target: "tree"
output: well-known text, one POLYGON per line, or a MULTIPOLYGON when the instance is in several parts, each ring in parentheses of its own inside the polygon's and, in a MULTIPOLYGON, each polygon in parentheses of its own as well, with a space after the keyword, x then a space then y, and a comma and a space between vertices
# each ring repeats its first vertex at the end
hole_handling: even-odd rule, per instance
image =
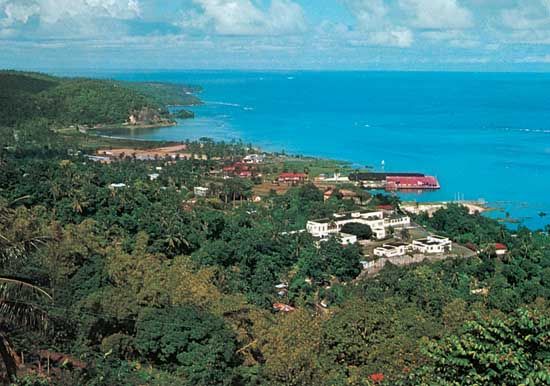
POLYGON ((367 240, 371 239, 373 234, 372 230, 370 226, 366 224, 352 222, 344 225, 341 230, 344 233, 355 235, 359 239, 363 240, 367 240))
POLYGON ((535 385, 550 384, 550 320, 547 315, 535 310, 521 309, 507 317, 494 316, 489 318, 482 318, 466 323, 458 334, 449 336, 441 340, 432 340, 427 343, 424 352, 431 362, 421 368, 413 375, 413 379, 420 384, 443 385, 535 385))
MULTIPOLYGON (((42 300, 52 300, 51 295, 27 279, 11 275, 3 275, 0 270, 0 358, 3 362, 10 379, 17 375, 18 357, 6 332, 10 326, 29 328, 46 327, 46 311, 39 305, 42 300)), ((35 248, 42 242, 41 238, 32 236, 15 239, 6 233, 8 228, 12 229, 16 216, 15 212, 5 206, 0 206, 0 267, 5 268, 23 259, 30 250, 35 248)))
POLYGON ((405 241, 409 241, 411 234, 410 236, 410 232, 407 228, 403 228, 400 233, 401 239, 405 241))
POLYGON ((135 345, 142 357, 166 369, 175 369, 183 375, 186 385, 230 385, 236 381, 236 369, 241 362, 236 353, 235 335, 225 326, 223 319, 204 312, 193 306, 178 306, 160 309, 149 308, 142 311, 139 316, 136 327, 135 345))
POLYGON ((319 363, 321 322, 319 316, 311 315, 305 310, 297 310, 287 315, 281 315, 276 319, 276 323, 271 324, 266 330, 260 333, 260 342, 259 347, 265 360, 262 372, 267 381, 267 385, 325 385, 319 363))
POLYGON ((380 373, 384 374, 386 378, 395 379, 402 377, 404 370, 413 366, 422 361, 418 339, 426 335, 433 335, 438 329, 426 314, 416 307, 403 303, 396 299, 388 299, 384 301, 366 301, 360 298, 353 298, 343 304, 323 325, 321 349, 323 356, 322 363, 326 372, 331 375, 331 381, 326 384, 350 384, 354 385, 365 384, 362 380, 366 380, 369 375, 380 373))

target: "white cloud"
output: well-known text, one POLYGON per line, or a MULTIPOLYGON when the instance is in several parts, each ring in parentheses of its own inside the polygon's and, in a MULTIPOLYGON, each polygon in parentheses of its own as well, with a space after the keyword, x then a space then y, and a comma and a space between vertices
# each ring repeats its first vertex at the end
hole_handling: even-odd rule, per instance
POLYGON ((5 5, 4 12, 10 25, 17 22, 27 23, 30 17, 38 13, 39 9, 38 4, 33 4, 9 3, 5 5))
POLYGON ((516 7, 508 8, 501 11, 500 16, 500 21, 504 27, 515 30, 531 30, 550 27, 550 0, 521 0, 516 7))
POLYGON ((519 59, 515 62, 520 63, 550 63, 550 55, 543 55, 539 56, 528 56, 524 58, 519 59))
POLYGON ((366 30, 374 30, 379 28, 383 25, 387 23, 386 17, 389 11, 389 7, 385 4, 384 0, 343 0, 343 2, 350 10, 356 19, 359 27, 366 30))
POLYGON ((386 46, 405 47, 410 47, 414 40, 412 31, 408 29, 403 28, 399 29, 396 29, 384 31, 378 31, 371 33, 368 40, 371 44, 378 45, 386 46))
POLYGON ((41 23, 52 24, 56 23, 65 18, 84 17, 88 18, 107 17, 118 19, 132 19, 140 16, 140 8, 138 0, 4 0, 0 2, 0 13, 2 12, 7 16, 1 20, 4 25, 10 25, 18 22, 24 24, 28 22, 31 17, 36 16, 39 18, 41 23))
POLYGON ((436 29, 461 29, 473 27, 473 17, 470 11, 464 7, 460 6, 457 0, 399 0, 400 7, 413 15, 412 26, 419 28, 436 29))
POLYGON ((375 46, 398 47, 404 48, 409 47, 413 44, 414 40, 413 32, 410 29, 388 25, 377 30, 353 29, 346 25, 341 23, 334 23, 325 21, 316 29, 316 41, 328 44, 332 47, 336 47, 346 41, 351 46, 358 47, 375 46))
POLYGON ((392 13, 392 8, 383 0, 342 0, 343 4, 346 5, 355 18, 357 23, 357 28, 348 32, 343 35, 337 31, 332 32, 339 38, 346 38, 352 46, 371 46, 410 47, 414 41, 414 34, 410 29, 402 25, 396 24, 399 20, 394 20, 392 13))
POLYGON ((132 19, 140 16, 140 8, 137 0, 36 0, 40 7, 40 16, 41 20, 47 23, 54 23, 67 17, 85 16, 92 17, 109 17, 117 19, 132 19))
POLYGON ((268 9, 263 9, 250 0, 192 0, 199 7, 200 11, 192 10, 184 13, 182 19, 178 24, 184 29, 195 29, 204 30, 210 28, 217 34, 226 35, 267 35, 290 34, 306 31, 306 24, 304 14, 301 6, 290 0, 272 0, 268 9))

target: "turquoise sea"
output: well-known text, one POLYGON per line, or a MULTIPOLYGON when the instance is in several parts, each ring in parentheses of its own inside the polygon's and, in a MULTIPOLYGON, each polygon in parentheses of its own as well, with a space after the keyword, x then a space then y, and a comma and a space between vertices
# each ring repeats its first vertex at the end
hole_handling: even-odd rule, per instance
POLYGON ((290 72, 192 71, 188 72, 149 72, 86 74, 127 80, 175 82, 203 86, 201 97, 206 105, 191 108, 196 114, 196 119, 180 121, 177 127, 147 130, 107 133, 112 135, 146 139, 180 140, 207 137, 222 140, 241 139, 274 151, 284 150, 291 153, 327 157, 350 161, 360 166, 370 166, 388 171, 408 171, 423 172, 437 176, 442 186, 440 191, 404 196, 422 201, 453 200, 459 196, 467 200, 484 199, 491 205, 503 209, 490 215, 503 218, 506 213, 532 228, 540 228, 550 223, 550 74, 522 73, 439 73, 389 72, 290 72))

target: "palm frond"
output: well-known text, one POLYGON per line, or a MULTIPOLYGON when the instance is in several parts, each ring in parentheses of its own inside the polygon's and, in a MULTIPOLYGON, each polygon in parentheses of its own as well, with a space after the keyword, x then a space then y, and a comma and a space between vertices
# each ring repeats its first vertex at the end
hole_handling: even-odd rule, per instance
POLYGON ((29 300, 44 298, 48 300, 53 300, 51 296, 48 292, 27 280, 12 277, 0 276, 0 299, 5 298, 21 298, 29 300))
POLYGON ((48 326, 48 316, 47 311, 36 304, 5 300, 0 299, 0 325, 3 324, 23 328, 41 329, 46 330, 48 326))
POLYGON ((16 278, 4 277, 0 277, 0 324, 14 325, 20 327, 47 328, 47 312, 40 306, 40 302, 44 300, 51 301, 52 297, 48 292, 26 280, 16 278))

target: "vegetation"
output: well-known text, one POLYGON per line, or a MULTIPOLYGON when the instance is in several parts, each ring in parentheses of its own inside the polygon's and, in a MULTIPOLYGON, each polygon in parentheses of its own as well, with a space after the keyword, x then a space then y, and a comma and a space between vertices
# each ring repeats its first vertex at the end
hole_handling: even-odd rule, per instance
POLYGON ((194 113, 187 110, 183 110, 183 109, 171 114, 171 116, 174 118, 181 119, 185 119, 194 118, 194 113))
POLYGON ((141 84, 80 78, 58 78, 40 74, 9 71, 1 71, 0 76, 0 101, 2 105, 0 112, 0 126, 5 125, 11 126, 39 118, 45 118, 58 126, 65 125, 78 125, 121 124, 129 120, 130 115, 139 115, 148 110, 149 121, 157 122, 170 117, 165 107, 175 101, 179 104, 195 104, 200 103, 194 96, 186 94, 190 88, 170 86, 161 84, 141 84))
MULTIPOLYGON (((459 258, 404 267, 388 265, 375 277, 362 277, 360 263, 365 257, 358 246, 343 246, 334 238, 320 243, 301 231, 309 218, 324 218, 336 212, 358 209, 359 204, 336 195, 325 201, 321 190, 311 184, 292 187, 283 194, 266 194, 259 203, 252 200, 255 181, 220 177, 216 171, 253 150, 241 143, 216 143, 207 139, 186 143, 188 153, 203 156, 186 159, 140 161, 132 158, 105 164, 91 162, 84 154, 100 146, 116 146, 119 142, 59 128, 58 118, 35 114, 31 120, 27 115, 0 129, 0 349, 0 375, 16 384, 157 385, 438 385, 549 384, 550 358, 548 331, 550 287, 550 239, 547 233, 520 228, 516 232, 480 215, 470 216, 462 207, 452 205, 431 217, 417 216, 416 221, 459 242, 475 244, 480 253, 469 259, 459 258), (65 359, 50 361, 50 374, 37 374, 41 350, 65 359), (193 197, 194 186, 208 186, 209 197, 193 197), (496 242, 507 244, 508 254, 497 257, 494 248, 496 242), (26 367, 16 367, 21 353, 25 354, 26 367), (112 183, 124 183, 126 187, 112 188, 112 183)), ((32 81, 16 82, 27 93, 40 93, 53 85, 50 77, 35 74, 32 81)), ((397 198, 377 194, 364 202, 367 208, 383 205, 399 206, 397 198)), ((368 230, 349 225, 356 234, 368 237, 368 230)), ((151 143, 134 143, 133 147, 148 147, 151 143)))
POLYGON ((371 227, 368 225, 360 223, 348 223, 343 226, 341 231, 344 233, 351 234, 357 236, 361 240, 370 240, 373 234, 371 227))

